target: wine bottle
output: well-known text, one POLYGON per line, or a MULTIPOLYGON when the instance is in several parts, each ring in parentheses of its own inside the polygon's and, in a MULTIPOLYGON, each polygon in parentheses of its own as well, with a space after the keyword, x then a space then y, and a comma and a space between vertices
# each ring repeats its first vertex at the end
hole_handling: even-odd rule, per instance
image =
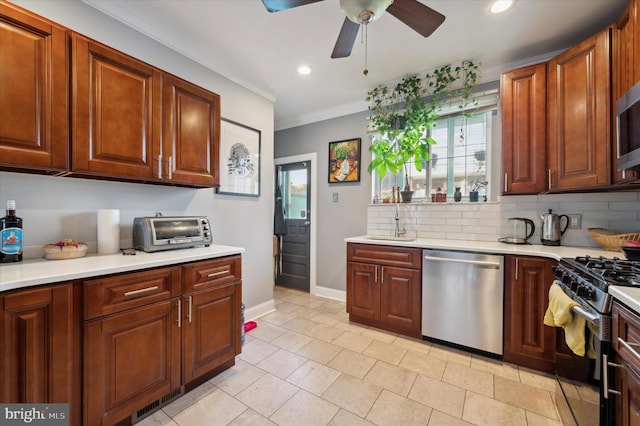
POLYGON ((23 257, 23 219, 16 216, 16 204, 15 200, 7 200, 6 205, 6 216, 0 219, 0 235, 1 239, 0 246, 0 263, 4 263, 21 262, 23 257))

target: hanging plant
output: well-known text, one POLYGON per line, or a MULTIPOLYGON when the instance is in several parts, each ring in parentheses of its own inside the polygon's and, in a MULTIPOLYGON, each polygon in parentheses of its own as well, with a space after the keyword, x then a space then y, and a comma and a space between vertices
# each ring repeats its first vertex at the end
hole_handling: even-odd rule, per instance
POLYGON ((368 168, 369 173, 375 170, 382 179, 389 172, 396 174, 404 168, 407 175, 406 164, 412 159, 418 172, 430 159, 429 146, 437 142, 427 135, 427 130, 434 126, 444 103, 456 98, 459 102, 459 109, 465 109, 477 102, 472 91, 478 81, 478 65, 470 61, 466 61, 454 68, 450 65, 443 66, 422 77, 415 76, 405 77, 393 87, 381 85, 369 91, 365 100, 370 103, 369 108, 371 112, 369 128, 379 134, 369 148, 374 157, 368 168))

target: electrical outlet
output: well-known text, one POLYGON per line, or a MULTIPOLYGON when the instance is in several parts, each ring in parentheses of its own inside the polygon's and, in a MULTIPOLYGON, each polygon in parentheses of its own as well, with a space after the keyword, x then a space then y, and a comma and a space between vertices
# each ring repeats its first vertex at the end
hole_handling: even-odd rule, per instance
POLYGON ((568 214, 569 220, 568 229, 580 229, 581 227, 581 214, 568 214))
POLYGON ((332 195, 332 199, 334 203, 337 203, 339 199, 339 196, 337 192, 334 192, 332 195))

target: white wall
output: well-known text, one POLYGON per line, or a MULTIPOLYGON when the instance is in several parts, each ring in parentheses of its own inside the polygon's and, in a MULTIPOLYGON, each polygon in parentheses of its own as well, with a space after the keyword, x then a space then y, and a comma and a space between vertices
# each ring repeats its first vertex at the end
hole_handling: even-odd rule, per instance
POLYGON ((16 198, 18 215, 24 219, 26 255, 38 255, 41 246, 65 237, 86 240, 95 251, 96 229, 95 211, 102 208, 117 208, 121 210, 121 238, 123 246, 130 244, 132 219, 136 216, 153 215, 158 210, 165 214, 208 215, 212 222, 215 243, 244 247, 246 251, 243 257, 243 300, 247 307, 247 317, 273 306, 272 216, 273 212, 273 138, 274 107, 272 102, 247 90, 174 51, 141 34, 79 1, 55 0, 16 0, 14 3, 157 67, 219 94, 221 98, 222 117, 241 123, 261 131, 261 198, 216 195, 212 189, 194 189, 79 179, 70 177, 60 178, 13 173, 0 172, 0 202, 3 206, 6 199, 16 198))

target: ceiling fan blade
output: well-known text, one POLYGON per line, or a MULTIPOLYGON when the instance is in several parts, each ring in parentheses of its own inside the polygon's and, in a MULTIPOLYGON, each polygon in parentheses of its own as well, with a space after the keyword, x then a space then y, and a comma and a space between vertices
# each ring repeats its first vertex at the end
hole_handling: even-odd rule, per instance
POLYGON ((330 58, 339 58, 348 57, 351 53, 360 25, 351 21, 349 18, 345 18, 344 22, 330 58))
POLYGON ((416 0, 394 0, 394 2, 388 7, 386 11, 423 36, 428 37, 444 22, 445 16, 423 4, 416 0))
POLYGON ((262 0, 265 7, 269 12, 277 12, 317 2, 324 0, 262 0))

